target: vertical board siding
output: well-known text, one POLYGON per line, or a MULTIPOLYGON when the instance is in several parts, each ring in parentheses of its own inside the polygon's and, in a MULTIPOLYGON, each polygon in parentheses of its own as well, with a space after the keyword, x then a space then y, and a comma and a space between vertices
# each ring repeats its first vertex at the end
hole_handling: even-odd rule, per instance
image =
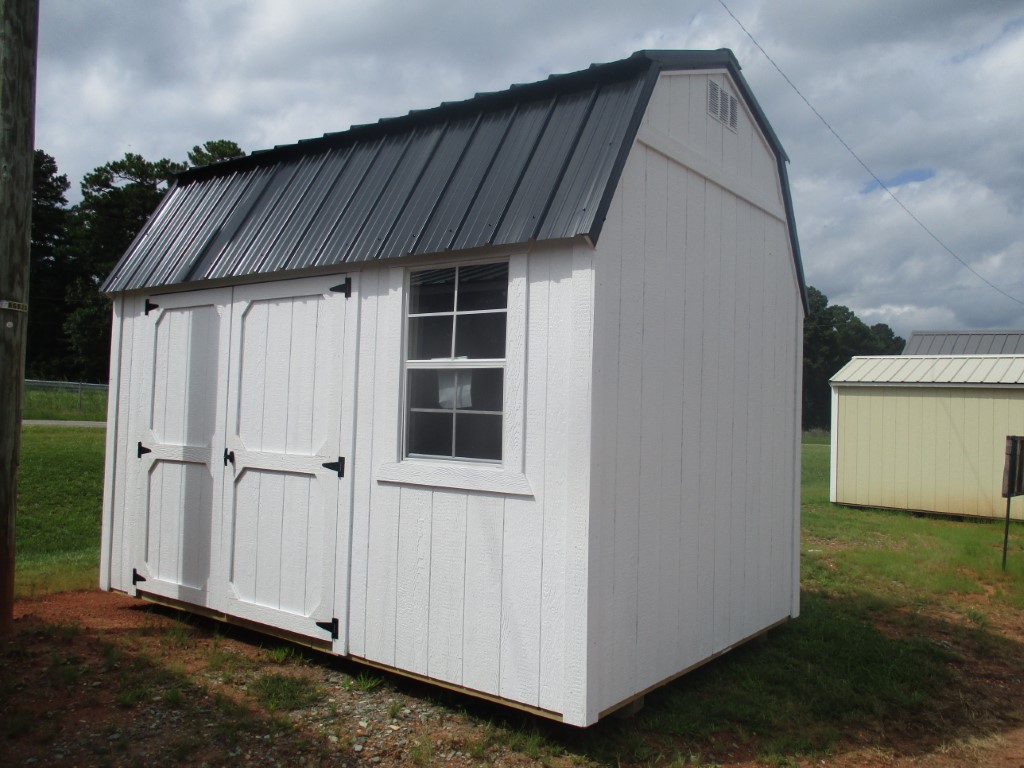
MULTIPOLYGON (((397 557, 398 565, 396 591, 395 650, 394 665, 422 675, 428 674, 428 634, 432 577, 431 562, 432 491, 425 488, 400 488, 397 557)), ((458 533, 446 530, 445 536, 458 533)))
POLYGON ((456 492, 434 491, 433 499, 431 535, 428 643, 428 676, 456 684, 463 683, 463 653, 467 527, 466 522, 468 501, 465 494, 456 492))
MULTIPOLYGON (((601 711, 796 612, 794 527, 798 520, 796 445, 799 410, 799 344, 803 316, 786 223, 662 153, 638 142, 630 154, 595 253, 595 282, 592 501, 592 543, 598 550, 591 578, 604 605, 594 608, 595 681, 589 710, 601 711)), ((706 115, 706 76, 674 76, 661 79, 646 118, 651 128, 661 131, 755 187, 765 187, 765 180, 749 181, 766 167, 757 157, 767 151, 755 126, 741 126, 735 134, 706 115)))
MULTIPOLYGON (((916 510, 960 515, 999 518, 1005 517, 1005 500, 1001 495, 1006 435, 1024 433, 1024 390, 1005 388, 996 389, 939 387, 839 386, 835 388, 838 411, 834 433, 836 445, 836 467, 832 492, 837 502, 855 505, 916 510)), ((1024 520, 1022 505, 1012 504, 1011 517, 1024 520)))
POLYGON ((466 555, 463 606, 463 685, 474 690, 495 693, 499 690, 500 670, 500 654, 496 652, 501 641, 502 574, 505 500, 499 496, 473 494, 468 497, 465 526, 466 555))
POLYGON ((99 585, 102 590, 123 589, 120 578, 120 553, 115 546, 115 534, 123 525, 123 510, 119 507, 118 491, 120 484, 120 474, 123 470, 115 455, 123 441, 119 441, 123 418, 118 395, 122 390, 122 359, 127 363, 130 359, 130 349, 127 354, 122 352, 122 344, 127 335, 124 313, 125 296, 118 296, 112 302, 112 331, 111 354, 108 381, 113 392, 108 395, 103 494, 101 511, 101 546, 99 572, 99 585))
MULTIPOLYGON (((575 371, 571 360, 576 277, 572 249, 562 248, 523 257, 524 317, 509 319, 523 329, 518 340, 510 339, 509 366, 520 352, 510 346, 517 343, 526 350, 522 416, 510 410, 508 419, 523 419, 522 469, 533 491, 532 496, 508 496, 376 480, 376 467, 400 459, 401 385, 400 369, 404 316, 404 269, 367 266, 361 273, 358 389, 349 643, 352 655, 553 711, 562 711, 565 643, 565 570, 567 475, 580 470, 587 457, 574 455, 568 444, 574 397, 567 385, 576 378, 588 380, 588 371, 575 371)), ((517 445, 508 443, 505 452, 515 454, 517 445)))
POLYGON ((370 465, 363 470, 371 487, 365 514, 369 516, 367 532, 367 570, 365 600, 365 657, 389 665, 395 665, 399 572, 407 566, 398 559, 401 510, 400 487, 376 482, 373 468, 397 457, 398 421, 400 407, 398 369, 401 360, 402 316, 402 271, 397 269, 381 270, 377 286, 377 301, 372 305, 376 313, 375 336, 368 338, 366 333, 361 334, 360 349, 374 347, 373 365, 360 369, 361 380, 360 393, 375 389, 372 413, 366 414, 366 427, 373 432, 372 451, 356 443, 361 456, 369 456, 370 465))
MULTIPOLYGON (((380 291, 381 270, 365 270, 360 275, 358 300, 359 304, 359 331, 356 343, 358 360, 357 372, 354 446, 358 446, 360 461, 365 457, 372 457, 374 432, 372 416, 375 405, 375 390, 371 382, 375 363, 376 347, 372 341, 377 333, 377 304, 380 291)), ((357 470, 353 465, 353 502, 350 592, 348 626, 349 650, 353 655, 367 657, 366 640, 369 552, 370 500, 374 483, 371 471, 357 470)))
POLYGON ((572 311, 570 351, 570 376, 566 390, 570 406, 569 433, 565 449, 570 462, 566 482, 565 556, 564 561, 565 587, 563 701, 562 711, 566 722, 577 725, 591 724, 599 715, 589 694, 597 678, 596 669, 599 660, 592 650, 595 623, 590 617, 590 609, 601 602, 604 597, 591 586, 591 574, 596 570, 591 541, 590 457, 592 444, 592 390, 594 307, 593 299, 595 287, 593 253, 589 246, 577 242, 573 249, 572 311))
MULTIPOLYGON (((643 255, 637 272, 644 283, 641 302, 643 334, 639 351, 641 359, 639 390, 640 413, 637 425, 640 431, 639 466, 638 551, 643 554, 638 560, 638 590, 637 611, 640 616, 660 615, 662 607, 662 574, 670 571, 670 561, 662 559, 661 542, 666 533, 667 517, 661 493, 664 464, 662 425, 668 414, 667 401, 665 367, 667 356, 665 337, 667 250, 667 192, 668 160, 654 152, 646 155, 644 211, 648 224, 644 236, 643 255)), ((665 649, 670 639, 655 622, 637 623, 637 648, 649 649, 637 657, 637 673, 641 679, 660 679, 669 675, 670 661, 665 649)))

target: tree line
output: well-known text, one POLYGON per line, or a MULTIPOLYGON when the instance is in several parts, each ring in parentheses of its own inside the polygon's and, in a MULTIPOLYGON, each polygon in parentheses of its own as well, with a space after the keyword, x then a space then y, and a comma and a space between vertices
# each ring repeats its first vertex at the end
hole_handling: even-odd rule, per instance
POLYGON ((828 381, 855 355, 899 355, 905 346, 905 340, 895 334, 888 324, 879 323, 869 326, 856 316, 853 311, 842 305, 829 305, 826 295, 812 286, 808 286, 809 313, 805 319, 803 361, 803 429, 830 429, 831 390, 828 381))
MULTIPOLYGON (((154 210, 178 172, 245 154, 233 140, 213 140, 193 148, 185 161, 149 161, 131 152, 88 173, 81 182, 81 202, 68 207, 66 194, 70 186, 67 176, 60 173, 55 159, 40 149, 35 151, 28 334, 25 372, 29 378, 107 382, 111 314, 109 301, 98 289, 154 210)), ((825 294, 808 286, 809 310, 804 329, 803 392, 803 428, 830 428, 830 389, 827 381, 855 354, 900 354, 905 342, 886 324, 867 325, 845 306, 829 304, 825 294)))
POLYGON ((184 162, 165 159, 152 162, 133 152, 93 170, 81 181, 81 201, 69 208, 66 194, 71 186, 66 174, 60 174, 56 160, 40 148, 34 154, 28 323, 26 351, 26 377, 106 383, 108 377, 111 311, 110 302, 98 289, 164 196, 175 175, 191 166, 203 165, 245 154, 233 140, 213 140, 194 147, 184 162))

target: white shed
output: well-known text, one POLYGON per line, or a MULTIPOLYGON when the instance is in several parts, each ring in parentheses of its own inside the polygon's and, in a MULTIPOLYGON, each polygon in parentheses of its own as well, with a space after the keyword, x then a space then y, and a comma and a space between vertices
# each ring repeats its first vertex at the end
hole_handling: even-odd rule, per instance
POLYGON ((728 51, 641 51, 630 58, 183 173, 105 284, 114 318, 100 586, 265 629, 362 661, 582 726, 799 612, 799 406, 804 288, 783 150, 728 51))
MULTIPOLYGON (((831 501, 842 504, 933 512, 962 516, 1005 518, 1006 503, 1001 493, 1007 435, 1024 435, 1024 355, 903 355, 855 357, 832 378, 831 501)), ((1014 519, 1024 519, 1018 504, 1010 508, 1014 519)))

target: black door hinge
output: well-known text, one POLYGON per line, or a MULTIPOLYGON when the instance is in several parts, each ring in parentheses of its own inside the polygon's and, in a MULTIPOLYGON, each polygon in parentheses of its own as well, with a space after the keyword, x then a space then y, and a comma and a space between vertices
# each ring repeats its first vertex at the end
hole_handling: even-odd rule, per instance
POLYGON ((316 622, 316 626, 331 633, 332 639, 338 639, 339 635, 339 620, 335 617, 329 621, 321 622, 316 622))
POLYGON ((350 298, 352 285, 350 277, 346 277, 343 283, 329 288, 330 292, 343 293, 346 298, 350 298))
POLYGON ((141 459, 143 455, 153 452, 151 451, 153 450, 146 447, 139 441, 137 445, 137 456, 141 459))
POLYGON ((152 302, 147 298, 144 304, 144 309, 146 316, 153 310, 159 308, 159 305, 152 302))
POLYGON ((132 581, 133 585, 134 585, 140 582, 145 582, 146 578, 139 574, 137 570, 133 568, 132 577, 132 581))
POLYGON ((224 466, 226 466, 230 462, 233 467, 235 466, 235 455, 233 451, 234 450, 230 451, 225 447, 223 458, 224 466))
POLYGON ((336 471, 339 478, 344 477, 345 465, 345 457, 339 457, 337 462, 327 462, 322 464, 322 467, 329 470, 336 471))

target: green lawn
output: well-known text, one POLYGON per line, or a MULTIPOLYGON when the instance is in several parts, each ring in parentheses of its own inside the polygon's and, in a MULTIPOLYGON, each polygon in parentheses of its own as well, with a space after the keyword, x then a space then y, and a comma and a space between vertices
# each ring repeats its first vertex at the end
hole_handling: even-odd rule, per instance
POLYGON ((105 433, 104 429, 45 426, 24 426, 22 432, 21 457, 18 481, 18 504, 16 522, 16 567, 15 590, 17 597, 47 592, 93 587, 97 585, 105 433))
POLYGON ((22 408, 22 418, 26 420, 105 421, 107 408, 107 392, 103 390, 83 390, 80 396, 77 392, 26 388, 23 395, 22 408))
MULTIPOLYGON (((998 622, 1020 626, 1024 609, 1024 525, 1013 525, 1008 572, 1000 569, 1002 526, 998 521, 967 521, 890 511, 838 507, 828 502, 828 435, 810 435, 803 448, 802 616, 648 695, 646 708, 632 721, 607 720, 586 731, 565 730, 526 718, 508 736, 530 740, 529 754, 540 757, 573 754, 605 764, 647 762, 660 757, 663 764, 705 765, 704 755, 719 753, 729 744, 740 744, 770 765, 791 765, 796 757, 824 755, 848 738, 886 739, 888 733, 934 731, 943 741, 967 743, 990 732, 1002 704, 986 697, 991 687, 966 685, 964 672, 983 659, 1006 665, 999 674, 1024 679, 1024 650, 993 628, 998 622)), ((56 590, 94 587, 97 582, 104 430, 25 426, 19 487, 17 594, 23 596, 56 590)))

